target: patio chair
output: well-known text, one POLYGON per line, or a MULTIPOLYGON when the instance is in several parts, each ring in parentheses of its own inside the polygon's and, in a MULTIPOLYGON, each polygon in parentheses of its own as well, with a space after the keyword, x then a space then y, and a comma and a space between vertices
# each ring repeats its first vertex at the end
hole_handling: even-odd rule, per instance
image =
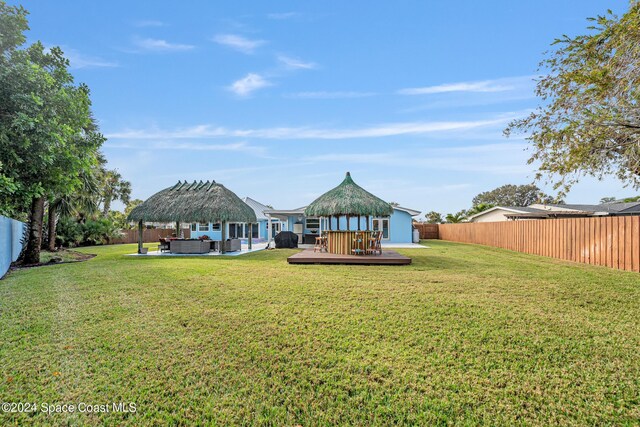
POLYGON ((315 238, 314 252, 327 252, 327 237, 325 233, 323 233, 323 235, 315 238))
POLYGON ((158 251, 162 253, 162 252, 166 251, 170 251, 170 243, 168 239, 164 238, 160 238, 159 240, 158 251))
POLYGON ((366 255, 367 251, 366 248, 366 244, 364 236, 364 234, 359 232, 356 232, 354 236, 352 248, 352 251, 354 255, 366 255))
POLYGON ((376 255, 374 254, 382 255, 381 241, 382 239, 383 233, 382 231, 378 231, 373 233, 369 240, 368 244, 367 253, 376 255))

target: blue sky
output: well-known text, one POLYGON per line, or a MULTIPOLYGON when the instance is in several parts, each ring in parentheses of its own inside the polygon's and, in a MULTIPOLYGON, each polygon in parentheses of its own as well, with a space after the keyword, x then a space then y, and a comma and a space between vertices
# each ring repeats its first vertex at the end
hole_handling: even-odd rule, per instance
MULTIPOLYGON (((532 182, 534 166, 527 165, 526 141, 521 138, 504 139, 501 132, 509 120, 522 116, 536 106, 532 80, 542 55, 556 36, 584 32, 587 17, 604 12, 607 7, 621 13, 627 8, 627 1, 510 1, 409 1, 372 3, 363 1, 334 2, 110 2, 29 1, 21 3, 30 11, 29 41, 61 46, 70 58, 75 78, 91 87, 95 114, 108 140, 103 148, 111 168, 116 168, 133 184, 133 197, 144 198, 180 180, 217 180, 243 197, 248 196, 281 209, 303 206, 340 182, 348 170, 357 182, 380 197, 424 212, 435 210, 445 213, 469 207, 473 196, 503 184, 532 182)), ((628 196, 635 192, 613 178, 600 182, 587 178, 566 197, 569 202, 597 202, 601 196, 628 196)))

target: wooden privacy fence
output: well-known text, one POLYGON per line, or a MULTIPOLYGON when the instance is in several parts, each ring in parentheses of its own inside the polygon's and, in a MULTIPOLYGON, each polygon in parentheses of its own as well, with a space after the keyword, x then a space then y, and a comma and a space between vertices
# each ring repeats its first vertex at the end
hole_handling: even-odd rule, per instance
POLYGON ((418 229, 420 234, 420 239, 439 239, 439 225, 437 224, 417 223, 413 223, 414 228, 418 229))
POLYGON ((458 242, 479 244, 503 248, 511 250, 589 264, 600 265, 628 271, 640 271, 640 216, 622 216, 618 217, 602 217, 512 221, 502 222, 453 224, 439 224, 439 239, 458 242))
MULTIPOLYGON (((143 242, 145 243, 158 242, 160 238, 171 237, 174 232, 175 234, 175 229, 143 229, 143 242)), ((117 239, 112 239, 109 244, 117 244, 138 243, 138 229, 131 229, 129 230, 122 230, 122 237, 117 239)), ((183 231, 185 239, 190 237, 190 229, 186 228, 181 230, 183 231)))

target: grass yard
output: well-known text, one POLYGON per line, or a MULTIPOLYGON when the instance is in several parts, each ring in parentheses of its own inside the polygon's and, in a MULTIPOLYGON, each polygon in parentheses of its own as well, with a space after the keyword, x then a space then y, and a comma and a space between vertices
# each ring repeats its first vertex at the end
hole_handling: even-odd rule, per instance
POLYGON ((285 260, 294 250, 278 250, 228 258, 139 258, 122 256, 135 251, 135 245, 87 248, 82 250, 99 255, 89 261, 16 271, 0 282, 0 402, 85 403, 135 402, 136 414, 0 414, 0 425, 24 424, 127 425, 156 424, 372 425, 405 424, 579 425, 640 423, 640 275, 581 265, 491 248, 429 240, 426 250, 398 250, 415 259, 408 267, 354 266, 289 266, 285 260))

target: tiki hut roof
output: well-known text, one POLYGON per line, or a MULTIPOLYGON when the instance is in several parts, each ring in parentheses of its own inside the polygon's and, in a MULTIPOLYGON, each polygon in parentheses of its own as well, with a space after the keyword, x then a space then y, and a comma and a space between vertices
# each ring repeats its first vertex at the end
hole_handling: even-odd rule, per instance
POLYGON ((327 192, 308 205, 305 210, 305 215, 310 216, 330 216, 353 215, 361 215, 384 216, 392 214, 393 210, 391 205, 374 195, 365 190, 353 181, 348 171, 345 178, 342 183, 333 189, 327 192))
POLYGON ((128 217, 128 220, 154 222, 216 222, 225 221, 255 223, 257 220, 254 211, 234 193, 222 185, 214 181, 196 182, 191 183, 178 181, 178 183, 153 195, 132 210, 128 217))

